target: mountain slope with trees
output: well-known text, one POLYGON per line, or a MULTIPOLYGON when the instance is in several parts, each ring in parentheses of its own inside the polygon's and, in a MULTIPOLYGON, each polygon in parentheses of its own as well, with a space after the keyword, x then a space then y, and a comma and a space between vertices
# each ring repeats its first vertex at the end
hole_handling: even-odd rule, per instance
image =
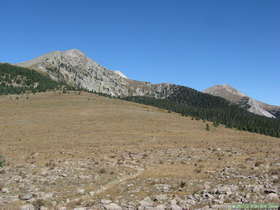
POLYGON ((60 89, 64 88, 65 89, 73 89, 70 86, 60 82, 57 82, 46 76, 36 71, 16 66, 8 64, 2 63, 0 66, 0 95, 15 94, 19 94, 27 92, 43 92, 49 90, 60 89))
POLYGON ((235 128, 241 130, 263 134, 272 136, 276 137, 280 137, 280 120, 276 119, 273 119, 251 113, 244 109, 237 106, 222 98, 203 93, 187 87, 179 86, 175 92, 165 99, 157 99, 149 97, 126 97, 125 100, 131 101, 148 105, 152 105, 161 108, 169 110, 175 112, 180 113, 185 116, 191 116, 197 119, 212 121, 215 125, 222 124, 230 128, 235 128))

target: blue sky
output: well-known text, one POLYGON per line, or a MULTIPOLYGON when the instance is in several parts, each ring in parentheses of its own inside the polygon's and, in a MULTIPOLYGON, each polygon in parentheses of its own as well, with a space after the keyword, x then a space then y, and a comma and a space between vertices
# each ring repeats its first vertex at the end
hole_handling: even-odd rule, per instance
POLYGON ((166 82, 180 84, 201 90, 216 84, 229 84, 257 99, 273 104, 280 105, 280 1, 276 0, 137 0, 50 0, 46 1, 40 0, 3 0, 0 6, 0 62, 8 62, 12 63, 24 61, 52 51, 76 48, 84 52, 94 60, 108 68, 121 71, 130 78, 157 83, 166 82))

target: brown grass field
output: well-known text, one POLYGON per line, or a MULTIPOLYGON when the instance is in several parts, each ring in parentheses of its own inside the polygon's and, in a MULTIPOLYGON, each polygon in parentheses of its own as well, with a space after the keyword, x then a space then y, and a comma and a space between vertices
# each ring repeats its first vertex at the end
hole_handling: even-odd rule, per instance
MULTIPOLYGON (((10 192, 0 193, 0 207, 15 208, 26 203, 31 203, 52 208, 58 206, 74 207, 79 206, 94 206, 102 198, 109 199, 120 203, 124 200, 137 202, 148 196, 152 197, 162 193, 172 197, 182 197, 190 195, 204 189, 206 184, 212 189, 219 184, 225 184, 238 185, 240 192, 244 191, 241 186, 261 184, 255 179, 242 179, 232 175, 226 178, 219 178, 222 170, 229 167, 241 175, 260 177, 266 174, 270 177, 274 175, 268 183, 279 188, 280 181, 276 177, 280 178, 280 139, 226 128, 220 126, 215 129, 209 121, 210 131, 205 131, 206 123, 153 107, 137 104, 116 99, 112 99, 82 92, 80 95, 76 92, 61 94, 57 92, 49 92, 15 98, 17 96, 0 96, 0 154, 5 158, 6 162, 0 174, 0 188, 8 188, 10 192), (20 193, 32 192, 33 198, 27 201, 17 199, 20 193), (168 185, 166 190, 160 189, 163 184, 168 185), (51 193, 52 197, 46 198, 46 193, 51 193)), ((266 198, 264 193, 260 191, 260 195, 252 193, 249 202, 262 201, 266 198)), ((205 203, 196 203, 193 208, 201 207, 205 203)), ((224 202, 236 202, 232 199, 224 202)))

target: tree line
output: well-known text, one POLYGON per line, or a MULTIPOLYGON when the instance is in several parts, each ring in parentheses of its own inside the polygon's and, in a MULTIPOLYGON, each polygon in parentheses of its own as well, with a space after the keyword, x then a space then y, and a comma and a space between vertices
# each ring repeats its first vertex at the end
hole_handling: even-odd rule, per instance
POLYGON ((36 93, 37 92, 44 92, 48 90, 63 89, 71 90, 75 90, 76 88, 70 86, 64 83, 57 82, 39 72, 25 68, 12 65, 4 63, 0 64, 0 95, 15 94, 22 94, 28 92, 36 93))
POLYGON ((190 116, 196 119, 207 120, 212 122, 216 125, 222 124, 229 128, 235 128, 241 130, 263 134, 276 137, 280 137, 280 119, 273 119, 251 113, 244 109, 236 105, 232 104, 226 100, 222 98, 203 93, 187 87, 180 86, 172 95, 165 99, 158 99, 150 97, 142 97, 134 96, 123 98, 126 100, 148 105, 154 106, 171 111, 179 113, 184 116, 190 116))

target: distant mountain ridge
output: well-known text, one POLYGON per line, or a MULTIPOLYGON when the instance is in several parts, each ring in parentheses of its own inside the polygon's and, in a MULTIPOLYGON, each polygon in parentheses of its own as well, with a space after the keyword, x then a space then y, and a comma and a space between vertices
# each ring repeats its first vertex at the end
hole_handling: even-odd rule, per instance
POLYGON ((278 106, 269 105, 262 102, 256 100, 250 97, 229 85, 216 85, 214 86, 209 88, 203 91, 204 92, 212 95, 217 96, 224 98, 229 101, 240 106, 240 107, 244 108, 250 112, 251 112, 258 115, 265 116, 271 118, 280 118, 280 107, 278 106))
MULTIPOLYGON (((164 99, 169 97, 177 91, 181 87, 177 85, 165 83, 155 84, 133 80, 126 77, 122 72, 110 70, 100 65, 93 60, 89 58, 82 52, 76 49, 69 49, 71 50, 59 51, 55 51, 25 62, 16 64, 17 65, 45 73, 52 79, 56 81, 65 83, 76 88, 82 88, 91 91, 108 95, 121 97, 136 96, 146 96, 164 99)), ((256 100, 228 85, 218 85, 207 89, 203 92, 216 96, 222 97, 231 102, 255 114, 272 118, 280 118, 280 108, 276 106, 272 106, 256 100)))

